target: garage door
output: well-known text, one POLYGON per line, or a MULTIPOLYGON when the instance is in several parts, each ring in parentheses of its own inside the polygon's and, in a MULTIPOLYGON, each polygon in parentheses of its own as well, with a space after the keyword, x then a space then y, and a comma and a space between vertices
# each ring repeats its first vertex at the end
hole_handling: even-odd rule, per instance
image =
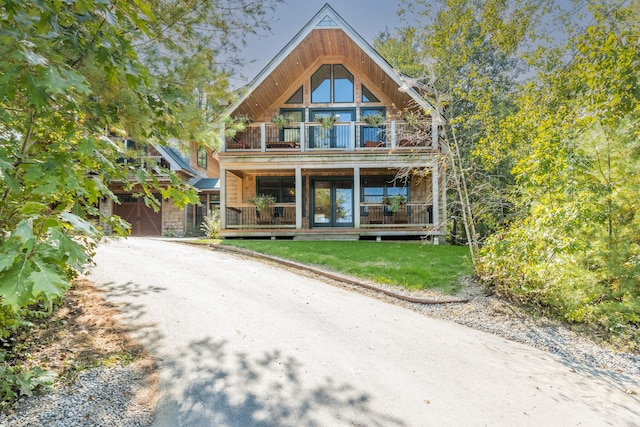
MULTIPOLYGON (((121 205, 115 205, 114 213, 122 218, 131 224, 131 236, 160 236, 162 233, 162 217, 161 210, 156 212, 151 208, 145 205, 143 198, 135 197, 131 195, 118 195, 119 200, 121 201, 121 205)), ((155 196, 159 199, 159 194, 155 196)))

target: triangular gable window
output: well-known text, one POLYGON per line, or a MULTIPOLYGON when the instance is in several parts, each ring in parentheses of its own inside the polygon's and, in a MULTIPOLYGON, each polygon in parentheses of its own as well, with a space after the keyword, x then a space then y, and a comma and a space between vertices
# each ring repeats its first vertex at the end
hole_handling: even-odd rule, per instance
POLYGON ((378 98, 369 90, 363 85, 362 86, 362 102, 368 103, 369 102, 380 102, 378 98))
POLYGON ((303 86, 302 86, 284 103, 289 104, 302 104, 303 102, 303 86))
POLYGON ((320 22, 317 26, 320 27, 334 27, 338 25, 328 16, 325 16, 320 22))

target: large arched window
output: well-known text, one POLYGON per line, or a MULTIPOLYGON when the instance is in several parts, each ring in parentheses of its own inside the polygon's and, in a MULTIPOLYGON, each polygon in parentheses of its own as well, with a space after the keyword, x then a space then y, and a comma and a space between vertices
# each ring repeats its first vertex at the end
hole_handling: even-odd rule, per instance
POLYGON ((324 64, 311 76, 311 103, 354 103, 354 77, 345 67, 339 64, 329 65, 331 64, 324 64))

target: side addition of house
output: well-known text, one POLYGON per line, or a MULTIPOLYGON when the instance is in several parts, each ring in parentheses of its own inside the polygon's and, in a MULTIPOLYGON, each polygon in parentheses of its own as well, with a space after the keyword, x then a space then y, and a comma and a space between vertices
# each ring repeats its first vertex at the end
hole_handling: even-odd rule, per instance
POLYGON ((325 5, 243 91, 241 97, 226 110, 230 117, 247 117, 251 119, 245 130, 225 139, 219 153, 221 233, 223 237, 283 237, 308 238, 327 236, 345 236, 353 238, 381 238, 385 236, 414 236, 443 237, 446 233, 444 173, 439 164, 438 111, 403 81, 388 63, 329 6, 325 5), (403 119, 409 111, 418 111, 429 125, 419 140, 409 137, 411 124, 403 119), (257 195, 267 195, 275 203, 259 209, 254 202, 257 195), (413 168, 422 172, 400 174, 413 168))

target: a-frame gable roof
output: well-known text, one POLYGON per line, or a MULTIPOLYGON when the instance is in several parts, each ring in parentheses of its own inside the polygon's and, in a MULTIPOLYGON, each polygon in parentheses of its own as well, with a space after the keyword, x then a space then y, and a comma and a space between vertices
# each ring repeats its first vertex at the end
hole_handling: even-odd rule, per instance
POLYGON ((295 78, 305 72, 310 65, 310 60, 322 56, 343 55, 347 52, 350 59, 367 75, 377 76, 381 89, 398 105, 405 104, 407 96, 426 110, 436 110, 411 87, 402 92, 397 90, 405 83, 402 78, 385 59, 350 26, 329 4, 325 4, 320 10, 242 91, 240 97, 226 110, 230 114, 237 111, 253 117, 258 116, 275 101, 276 96, 281 95, 277 90, 287 90, 295 78))

